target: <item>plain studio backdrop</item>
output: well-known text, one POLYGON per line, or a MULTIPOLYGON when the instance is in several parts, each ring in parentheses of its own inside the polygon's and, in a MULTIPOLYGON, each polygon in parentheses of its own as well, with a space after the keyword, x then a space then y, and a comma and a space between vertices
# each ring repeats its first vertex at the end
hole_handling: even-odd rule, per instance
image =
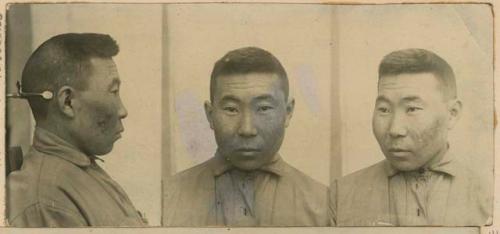
MULTIPOLYGON (((377 92, 377 67, 383 56, 392 51, 407 48, 423 48, 436 52, 449 62, 456 74, 459 98, 464 102, 463 117, 450 135, 450 146, 459 148, 470 160, 473 167, 492 185, 493 155, 493 56, 492 13, 487 5, 470 4, 337 6, 302 4, 31 4, 13 4, 8 13, 7 63, 8 67, 7 91, 12 92, 30 53, 44 41, 57 34, 69 32, 93 32, 110 34, 119 43, 121 50, 115 59, 122 80, 121 95, 129 115, 124 121, 125 131, 111 153, 103 157, 105 169, 126 191, 137 208, 145 212, 151 225, 160 225, 162 179, 213 157, 216 147, 213 133, 210 129, 203 110, 203 102, 209 99, 209 79, 213 64, 228 51, 245 46, 258 46, 271 52, 281 61, 289 76, 291 95, 296 101, 295 111, 280 152, 284 160, 327 186, 335 178, 363 168, 384 159, 371 130, 371 118, 377 92)), ((8 100, 9 146, 21 145, 25 153, 31 142, 33 123, 27 104, 22 100, 8 100)))

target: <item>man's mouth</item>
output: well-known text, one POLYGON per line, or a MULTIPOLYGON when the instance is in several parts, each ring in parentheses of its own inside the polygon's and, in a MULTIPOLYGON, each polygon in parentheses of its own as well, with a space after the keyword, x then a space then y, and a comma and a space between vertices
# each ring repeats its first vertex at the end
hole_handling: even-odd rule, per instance
POLYGON ((115 135, 115 140, 117 140, 121 138, 122 137, 121 133, 125 131, 124 130, 122 127, 120 130, 119 129, 115 135))
POLYGON ((240 148, 236 150, 239 154, 241 154, 245 156, 254 156, 256 154, 260 153, 261 151, 260 149, 254 148, 240 148))
POLYGON ((396 157, 403 157, 407 156, 412 153, 411 150, 406 149, 402 148, 390 148, 389 151, 391 154, 392 155, 396 157))

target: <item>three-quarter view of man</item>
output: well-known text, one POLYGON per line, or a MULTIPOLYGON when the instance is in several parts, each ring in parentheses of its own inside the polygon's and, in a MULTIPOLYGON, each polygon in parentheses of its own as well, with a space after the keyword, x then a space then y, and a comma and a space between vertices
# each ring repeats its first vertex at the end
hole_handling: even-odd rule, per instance
POLYGON ((474 226, 487 224, 492 215, 491 193, 481 184, 477 174, 463 159, 470 155, 461 155, 448 140, 448 132, 455 126, 462 112, 462 104, 458 97, 454 72, 449 64, 435 53, 422 49, 405 49, 393 52, 385 56, 379 66, 378 75, 378 92, 372 119, 373 132, 385 157, 383 161, 337 180, 332 186, 331 206, 336 215, 336 224, 340 226, 361 226, 384 225, 407 226, 474 226))

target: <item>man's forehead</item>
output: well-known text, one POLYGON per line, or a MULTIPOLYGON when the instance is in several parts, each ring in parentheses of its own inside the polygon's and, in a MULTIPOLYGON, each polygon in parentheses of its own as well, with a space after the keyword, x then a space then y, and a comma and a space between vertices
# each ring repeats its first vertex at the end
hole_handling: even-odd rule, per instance
POLYGON ((284 92, 283 88, 281 84, 281 79, 278 75, 274 74, 262 73, 252 73, 250 74, 241 74, 222 76, 218 77, 216 83, 214 96, 220 99, 229 96, 235 98, 241 97, 242 98, 250 96, 254 98, 261 98, 274 96, 280 93, 284 92))
POLYGON ((119 78, 118 75, 118 71, 115 62, 110 58, 103 58, 93 57, 95 58, 90 58, 90 62, 92 69, 92 73, 94 74, 106 76, 112 78, 119 78))
POLYGON ((431 73, 410 73, 404 74, 383 76, 379 79, 378 88, 378 94, 377 101, 386 101, 390 102, 405 101, 423 101, 440 97, 442 97, 444 91, 438 79, 431 73))
POLYGON ((439 81, 433 73, 401 73, 403 74, 392 75, 388 75, 380 77, 378 85, 379 89, 386 89, 409 88, 434 88, 439 85, 439 81))
POLYGON ((95 67, 111 69, 116 69, 116 65, 113 59, 111 58, 92 57, 91 57, 89 60, 91 64, 95 67))
POLYGON ((434 74, 430 73, 418 73, 414 74, 403 74, 387 76, 384 76, 379 79, 378 86, 378 94, 389 93, 398 93, 402 94, 409 93, 417 94, 422 96, 438 94, 442 94, 443 92, 442 86, 439 81, 434 74))
POLYGON ((111 58, 99 58, 95 57, 90 59, 91 69, 89 77, 89 88, 94 87, 90 89, 108 89, 115 86, 120 84, 120 78, 116 66, 114 62, 111 58))
POLYGON ((281 79, 278 74, 272 73, 239 73, 235 74, 221 75, 216 78, 217 83, 239 84, 248 83, 255 83, 253 84, 262 83, 272 83, 280 80, 281 79))

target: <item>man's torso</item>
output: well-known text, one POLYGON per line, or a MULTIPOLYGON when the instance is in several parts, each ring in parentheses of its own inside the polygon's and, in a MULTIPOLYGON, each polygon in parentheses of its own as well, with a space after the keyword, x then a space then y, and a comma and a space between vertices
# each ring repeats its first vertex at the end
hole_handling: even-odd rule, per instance
MULTIPOLYGON (((326 226, 330 224, 330 217, 328 211, 328 188, 310 178, 281 160, 283 171, 282 175, 275 181, 268 181, 259 184, 266 188, 256 188, 255 207, 260 210, 254 212, 258 214, 254 226, 326 226)), ((213 170, 216 157, 206 162, 180 173, 166 181, 165 185, 165 203, 163 225, 168 226, 232 226, 222 218, 221 211, 217 207, 217 185, 213 170)))
POLYGON ((143 225, 142 221, 129 199, 121 189, 95 162, 87 167, 80 167, 58 157, 42 153, 32 148, 26 156, 21 170, 10 174, 8 180, 8 214, 10 224, 14 226, 123 226, 132 226, 143 225))
MULTIPOLYGON (((399 181, 391 181, 384 169, 386 161, 382 161, 374 165, 337 180, 332 187, 331 204, 335 213, 337 226, 376 226, 395 225, 399 226, 430 225, 460 226, 479 225, 484 225, 490 216, 492 207, 490 199, 491 195, 481 187, 473 172, 463 167, 462 173, 457 174, 446 183, 441 181, 434 193, 429 194, 432 206, 440 203, 440 207, 432 207, 432 211, 440 214, 428 214, 432 218, 424 222, 416 217, 412 218, 405 213, 413 212, 399 209, 399 212, 407 212, 399 215, 398 210, 394 208, 394 204, 401 204, 394 200, 405 196, 408 194, 393 194, 405 189, 397 189, 395 185, 399 181)), ((398 183, 408 183, 400 178, 391 178, 401 181, 398 183)), ((416 210, 414 216, 423 215, 416 210)))

